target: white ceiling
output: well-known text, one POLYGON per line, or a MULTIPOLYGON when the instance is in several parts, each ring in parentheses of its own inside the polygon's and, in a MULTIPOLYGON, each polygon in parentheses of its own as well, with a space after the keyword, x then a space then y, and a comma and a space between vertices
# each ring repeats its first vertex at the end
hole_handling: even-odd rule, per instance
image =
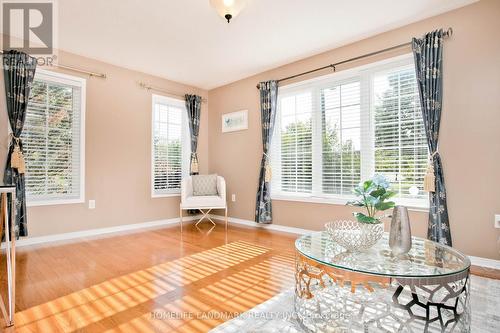
POLYGON ((469 4, 476 0, 250 0, 246 8, 228 25, 209 4, 208 0, 59 0, 59 48, 95 59, 206 89, 211 89, 293 61, 313 55, 330 49, 469 4))

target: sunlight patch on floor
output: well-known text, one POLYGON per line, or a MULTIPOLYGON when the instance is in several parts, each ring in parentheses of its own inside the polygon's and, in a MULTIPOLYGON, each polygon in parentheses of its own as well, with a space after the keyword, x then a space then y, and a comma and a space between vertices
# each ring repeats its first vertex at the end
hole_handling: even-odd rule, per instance
POLYGON ((279 254, 226 277, 205 287, 199 289, 199 293, 202 300, 187 296, 162 306, 154 308, 153 313, 146 313, 114 328, 106 331, 106 333, 131 332, 183 332, 198 333, 205 332, 227 320, 233 319, 242 313, 265 301, 293 285, 294 278, 293 273, 293 267, 294 259, 293 255, 279 254))
MULTIPOLYGON (((266 253, 269 249, 242 241, 238 241, 175 260, 157 265, 112 279, 90 287, 16 313, 15 320, 17 332, 53 332, 60 331, 65 332, 77 330, 147 302, 177 290, 181 290, 183 286, 199 281, 204 278, 266 253)), ((196 305, 197 311, 202 311, 204 305, 196 300, 182 298, 173 302, 173 306, 182 309, 187 309, 196 305)), ((143 327, 146 323, 133 321, 128 323, 130 331, 144 332, 143 327)), ((210 321, 188 324, 195 328, 200 329, 211 322, 210 321)), ((173 323, 155 320, 152 324, 171 326, 173 323)), ((147 313, 146 317, 151 322, 151 314, 147 313)))

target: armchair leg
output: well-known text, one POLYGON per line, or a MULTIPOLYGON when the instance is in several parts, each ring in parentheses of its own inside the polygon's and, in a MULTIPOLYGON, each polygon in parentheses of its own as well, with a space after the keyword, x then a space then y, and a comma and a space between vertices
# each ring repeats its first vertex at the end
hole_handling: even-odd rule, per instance
POLYGON ((201 209, 198 210, 204 215, 197 221, 195 225, 196 226, 200 223, 205 219, 208 219, 214 226, 216 225, 215 223, 208 214, 209 214, 212 209, 207 209, 209 210, 204 211, 201 209))
POLYGON ((182 224, 183 220, 183 216, 182 207, 180 207, 180 219, 181 233, 183 232, 183 222, 182 224))
POLYGON ((228 222, 228 210, 226 206, 225 211, 225 229, 227 232, 228 222))

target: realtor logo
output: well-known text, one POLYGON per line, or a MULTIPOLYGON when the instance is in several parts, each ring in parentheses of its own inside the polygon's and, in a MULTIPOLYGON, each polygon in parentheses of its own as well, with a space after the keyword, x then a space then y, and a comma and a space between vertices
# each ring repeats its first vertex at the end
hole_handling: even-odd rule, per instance
POLYGON ((52 1, 38 2, 25 2, 15 1, 17 2, 2 1, 2 8, 3 48, 8 49, 21 51, 30 54, 52 54, 54 45, 54 13, 52 1))

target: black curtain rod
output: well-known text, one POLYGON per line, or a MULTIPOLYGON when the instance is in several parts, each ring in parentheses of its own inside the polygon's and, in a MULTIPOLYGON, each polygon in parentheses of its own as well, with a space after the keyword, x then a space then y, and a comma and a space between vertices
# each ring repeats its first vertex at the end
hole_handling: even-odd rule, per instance
MULTIPOLYGON (((411 45, 411 42, 407 42, 380 50, 365 54, 338 62, 304 72, 283 78, 277 80, 278 83, 316 72, 324 70, 331 67, 335 73, 336 66, 344 64, 350 62, 359 60, 368 57, 374 56, 379 54, 397 49, 411 45)), ((452 36, 453 32, 452 28, 450 26, 443 35, 443 37, 447 38, 452 36)), ((260 84, 257 84, 257 89, 260 89, 260 84)))

